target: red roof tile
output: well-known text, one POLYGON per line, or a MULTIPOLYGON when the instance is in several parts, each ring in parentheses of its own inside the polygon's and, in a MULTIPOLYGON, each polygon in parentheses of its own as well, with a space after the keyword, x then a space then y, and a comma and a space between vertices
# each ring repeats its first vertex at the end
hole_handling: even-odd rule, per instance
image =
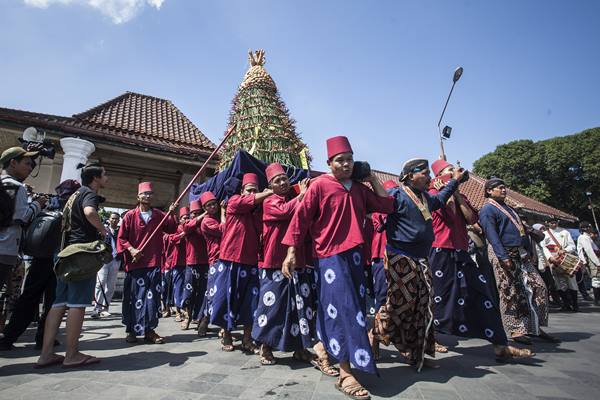
POLYGON ((0 119, 15 123, 32 125, 45 129, 56 130, 89 137, 93 139, 102 139, 140 146, 187 155, 195 155, 212 151, 216 146, 176 107, 168 100, 130 92, 126 93, 82 113, 67 117, 16 110, 0 108, 0 119))

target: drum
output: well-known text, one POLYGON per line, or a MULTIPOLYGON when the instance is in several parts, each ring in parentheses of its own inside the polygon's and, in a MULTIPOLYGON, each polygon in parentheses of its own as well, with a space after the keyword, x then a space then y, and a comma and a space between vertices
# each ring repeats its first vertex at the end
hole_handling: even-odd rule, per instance
POLYGON ((557 256, 559 261, 554 266, 561 272, 570 276, 574 276, 577 271, 582 267, 583 263, 577 255, 566 253, 561 256, 557 256))

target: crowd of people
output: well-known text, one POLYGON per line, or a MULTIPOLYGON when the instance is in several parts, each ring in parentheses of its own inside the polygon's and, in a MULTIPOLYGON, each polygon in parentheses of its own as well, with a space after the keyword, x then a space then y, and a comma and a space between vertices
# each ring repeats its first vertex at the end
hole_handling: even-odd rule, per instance
MULTIPOLYGON (((258 356, 262 366, 277 363, 274 351, 290 353, 295 360, 313 365, 326 375, 336 377, 336 388, 353 399, 369 399, 369 392, 354 376, 353 369, 376 374, 380 345, 392 345, 418 371, 425 367, 436 368, 435 353, 449 350, 435 339, 438 333, 490 341, 497 362, 533 357, 532 338, 555 342, 560 341, 544 331, 552 304, 564 311, 579 311, 578 292, 587 300, 592 287, 596 306, 600 301, 600 281, 597 236, 589 223, 581 223, 577 246, 568 231, 558 226, 558 218, 549 218, 545 224, 528 225, 525 217, 506 203, 507 187, 503 180, 494 177, 485 182, 486 203, 478 212, 458 189, 468 178, 468 172, 441 159, 430 164, 426 159, 410 159, 403 164, 399 182, 382 182, 373 174, 355 180, 353 150, 347 137, 338 136, 327 139, 328 173, 292 185, 283 166, 273 162, 265 170, 268 188, 261 188, 257 174, 244 173, 239 192, 222 202, 210 191, 183 208, 173 203, 165 212, 153 206, 154 192, 152 182, 139 183, 136 207, 122 215, 111 213, 105 226, 98 212, 103 199, 99 193, 108 181, 105 169, 98 163, 81 166, 81 183, 66 180, 57 189, 58 206, 70 224, 62 230, 65 239, 55 253, 70 245, 104 242, 112 252, 112 261, 103 264, 97 274, 78 280, 57 279, 53 269, 56 253, 44 258, 34 257, 0 343, 0 350, 9 350, 31 322, 38 318, 37 345, 42 349, 35 368, 52 366, 80 367, 101 362, 99 358, 79 352, 79 341, 86 307, 94 306, 91 318, 108 317, 119 269, 124 268, 122 319, 128 343, 162 344, 168 339, 158 334, 159 321, 174 317, 185 331, 195 324, 198 337, 207 336, 211 326, 218 327, 222 352, 241 350, 258 356), (66 312, 66 355, 55 353, 57 331, 66 312), (46 299, 42 317, 38 317, 40 298, 46 299)), ((47 206, 46 196, 29 198, 23 186, 37 153, 14 147, 1 154, 3 190, 14 202, 11 219, 0 227, 0 286, 4 286, 19 261, 22 230, 47 206)))

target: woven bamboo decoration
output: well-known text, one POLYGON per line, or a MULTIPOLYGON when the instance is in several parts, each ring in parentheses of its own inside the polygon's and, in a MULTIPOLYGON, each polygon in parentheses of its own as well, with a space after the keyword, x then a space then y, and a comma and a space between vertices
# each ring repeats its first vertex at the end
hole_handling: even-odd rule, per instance
MULTIPOLYGON (((238 149, 244 149, 255 157, 268 163, 277 162, 286 165, 302 168, 301 152, 306 148, 295 128, 295 121, 289 116, 289 111, 280 96, 275 83, 264 67, 265 61, 265 50, 258 50, 254 52, 250 51, 248 56, 250 67, 244 77, 232 102, 228 126, 236 125, 236 130, 225 145, 221 153, 221 159, 220 170, 228 167, 238 149)), ((306 155, 310 163, 310 154, 306 155)))

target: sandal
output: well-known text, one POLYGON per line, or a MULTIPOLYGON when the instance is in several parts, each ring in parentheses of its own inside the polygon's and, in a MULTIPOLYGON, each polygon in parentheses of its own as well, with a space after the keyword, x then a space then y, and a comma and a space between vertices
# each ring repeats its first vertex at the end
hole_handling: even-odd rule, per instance
POLYGON ((276 360, 274 357, 271 349, 264 345, 262 345, 260 351, 260 362, 261 364, 266 366, 268 365, 272 365, 276 364, 276 360))
POLYGON ((513 359, 528 358, 535 356, 535 353, 528 349, 524 349, 518 348, 511 346, 505 346, 500 353, 496 353, 496 362, 507 362, 513 359))
POLYGON ((190 325, 190 320, 189 318, 185 318, 180 324, 181 330, 188 330, 190 325))
POLYGON ((204 317, 200 322, 198 325, 198 329, 197 334, 198 337, 205 337, 207 334, 208 329, 209 321, 207 317, 204 317))
POLYGON ((322 358, 316 357, 312 360, 310 362, 313 366, 320 370, 324 375, 332 377, 338 377, 340 374, 339 369, 330 365, 328 356, 322 358))
POLYGON ((296 350, 293 354, 292 358, 297 361, 301 362, 310 363, 316 358, 316 356, 306 349, 301 349, 303 350, 296 350))
POLYGON ((440 353, 448 353, 448 348, 445 346, 437 342, 435 342, 435 352, 440 353))
POLYGON ((81 361, 71 364, 62 364, 62 368, 65 369, 83 367, 95 364, 100 363, 101 359, 91 356, 85 356, 81 361))
POLYGON ((181 312, 177 311, 175 313, 175 322, 182 322, 182 316, 181 312))
POLYGON ((225 352, 233 352, 235 348, 234 347, 233 343, 225 343, 225 339, 222 339, 221 341, 222 347, 221 345, 221 350, 225 352))
POLYGON ((339 378, 335 384, 336 389, 348 397, 355 400, 370 400, 371 397, 368 391, 351 375, 347 375, 339 378), (344 386, 343 383, 346 379, 351 377, 355 381, 344 386), (366 392, 366 394, 357 394, 360 392, 366 392))
POLYGON ((540 332, 538 337, 543 340, 552 343, 560 343, 561 341, 561 340, 555 337, 550 335, 546 332, 540 329, 540 332))
POLYGON ((165 343, 165 339, 157 334, 154 330, 149 330, 145 335, 144 340, 146 343, 155 344, 163 344, 165 343))
POLYGON ((54 355, 50 360, 43 363, 38 362, 33 365, 34 370, 35 369, 40 369, 45 368, 56 365, 62 364, 64 361, 65 357, 61 355, 54 355))
POLYGON ((126 340, 127 343, 137 343, 138 341, 137 337, 132 333, 128 333, 125 340, 126 340))
POLYGON ((253 340, 249 339, 251 340, 244 340, 242 341, 241 350, 248 353, 253 354, 258 354, 259 352, 259 348, 255 345, 253 340))

